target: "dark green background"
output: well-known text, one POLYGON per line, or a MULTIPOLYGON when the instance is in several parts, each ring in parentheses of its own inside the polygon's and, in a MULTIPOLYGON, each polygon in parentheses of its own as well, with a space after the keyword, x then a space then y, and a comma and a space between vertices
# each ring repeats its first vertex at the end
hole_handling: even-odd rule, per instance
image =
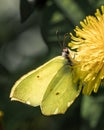
POLYGON ((42 115, 39 107, 35 108, 18 102, 11 102, 9 98, 10 91, 13 85, 17 79, 27 72, 39 66, 47 61, 53 57, 61 54, 62 47, 61 49, 59 43, 66 44, 71 40, 69 36, 64 42, 64 35, 67 33, 72 32, 76 25, 88 15, 94 15, 96 8, 100 8, 100 6, 104 4, 104 0, 33 0, 31 3, 27 0, 1 0, 0 3, 0 109, 4 114, 3 118, 0 118, 0 127, 3 126, 0 130, 17 130, 104 130, 104 118, 103 114, 104 100, 103 91, 102 87, 98 94, 93 94, 89 97, 81 95, 75 102, 68 110, 64 115, 60 115, 47 117, 42 115), (58 36, 55 34, 58 30, 58 36))

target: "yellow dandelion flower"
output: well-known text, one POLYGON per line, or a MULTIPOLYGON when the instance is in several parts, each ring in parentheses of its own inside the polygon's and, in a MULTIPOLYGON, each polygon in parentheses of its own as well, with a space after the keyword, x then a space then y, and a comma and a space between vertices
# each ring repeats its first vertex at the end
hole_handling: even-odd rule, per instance
POLYGON ((85 20, 80 22, 81 28, 77 26, 76 27, 74 31, 75 31, 75 37, 71 32, 70 34, 72 41, 68 44, 72 49, 76 49, 75 55, 75 59, 78 63, 77 65, 76 63, 77 72, 78 70, 78 75, 83 85, 83 93, 88 95, 91 94, 92 90, 93 92, 97 92, 98 89, 102 80, 104 77, 104 6, 101 6, 101 12, 98 8, 96 11, 95 16, 87 16, 85 20))

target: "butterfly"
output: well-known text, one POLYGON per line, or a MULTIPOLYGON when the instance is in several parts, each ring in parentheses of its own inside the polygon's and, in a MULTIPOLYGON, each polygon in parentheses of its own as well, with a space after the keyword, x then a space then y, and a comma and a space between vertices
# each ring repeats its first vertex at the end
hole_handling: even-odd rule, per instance
POLYGON ((62 56, 58 56, 50 60, 36 69, 31 71, 20 78, 14 85, 11 90, 10 96, 11 100, 16 100, 29 105, 36 107, 36 106, 40 106, 40 107, 42 114, 47 115, 52 115, 61 114, 65 113, 68 108, 72 104, 79 94, 80 92, 80 90, 77 83, 74 82, 74 79, 72 71, 73 71, 73 63, 72 59, 70 55, 70 51, 68 48, 64 48, 62 54, 62 56))

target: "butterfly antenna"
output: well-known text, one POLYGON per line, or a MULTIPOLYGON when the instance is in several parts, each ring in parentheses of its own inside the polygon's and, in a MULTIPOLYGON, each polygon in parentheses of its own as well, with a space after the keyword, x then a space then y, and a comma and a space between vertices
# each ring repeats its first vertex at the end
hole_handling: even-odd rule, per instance
POLYGON ((67 34, 64 34, 63 46, 65 49, 66 47, 66 42, 67 38, 69 35, 69 33, 65 33, 67 34))
POLYGON ((58 41, 58 44, 60 45, 61 51, 63 47, 63 46, 61 42, 60 43, 60 38, 59 31, 57 29, 56 33, 58 41))

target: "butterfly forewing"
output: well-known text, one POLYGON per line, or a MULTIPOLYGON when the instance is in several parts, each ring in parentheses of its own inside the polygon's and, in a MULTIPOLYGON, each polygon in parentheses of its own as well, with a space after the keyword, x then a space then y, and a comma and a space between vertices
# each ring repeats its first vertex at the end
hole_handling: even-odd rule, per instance
POLYGON ((10 98, 11 96, 11 100, 16 100, 33 106, 37 106, 40 105, 43 98, 43 96, 49 84, 54 77, 58 70, 66 63, 63 62, 66 62, 65 58, 61 56, 57 56, 59 57, 54 58, 37 69, 30 72, 25 75, 16 82, 11 91, 10 98))

